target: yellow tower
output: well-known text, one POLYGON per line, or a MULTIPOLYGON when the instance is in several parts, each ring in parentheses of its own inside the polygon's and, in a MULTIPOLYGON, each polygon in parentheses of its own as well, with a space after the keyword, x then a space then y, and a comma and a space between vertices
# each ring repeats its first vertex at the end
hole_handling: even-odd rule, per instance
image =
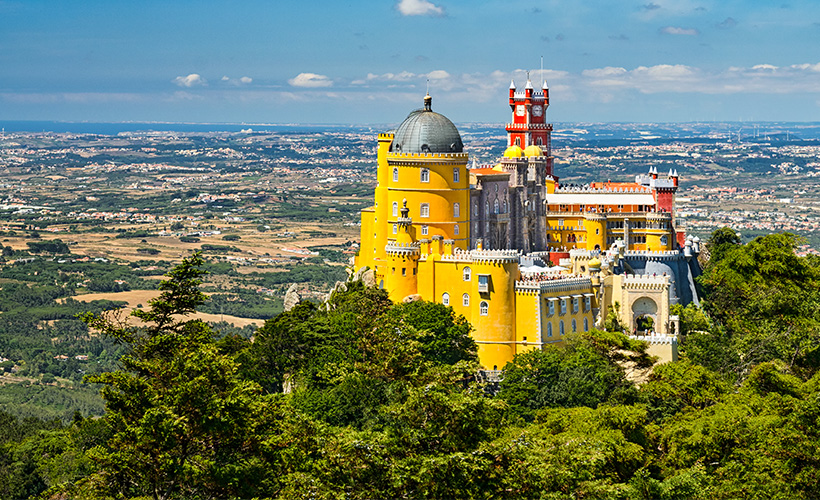
POLYGON ((586 230, 586 250, 604 250, 607 248, 606 241, 607 234, 606 225, 606 215, 601 213, 587 212, 583 214, 585 221, 584 226, 586 230))
POLYGON ((472 305, 471 322, 475 329, 473 336, 478 346, 478 352, 481 363, 486 369, 502 369, 506 363, 512 359, 516 353, 516 305, 515 282, 519 277, 518 252, 513 250, 475 250, 470 253, 473 262, 472 267, 475 300, 472 305))
POLYGON ((415 241, 413 233, 412 220, 409 216, 409 211, 405 200, 397 220, 398 232, 395 239, 390 241, 385 247, 386 263, 384 271, 385 278, 385 286, 391 299, 395 302, 402 301, 405 297, 417 294, 418 290, 418 275, 419 243, 415 241))
POLYGON ((674 240, 671 221, 672 214, 668 212, 650 212, 646 214, 646 250, 651 251, 669 251, 673 249, 674 240))
POLYGON ((427 239, 437 235, 454 241, 455 247, 465 249, 469 248, 469 181, 466 167, 469 156, 463 152, 462 140, 454 124, 443 115, 433 112, 431 106, 432 98, 427 94, 424 99, 424 107, 411 113, 397 129, 388 148, 379 147, 379 165, 387 164, 387 176, 383 185, 383 176, 379 176, 379 187, 387 186, 386 209, 387 241, 395 240, 399 229, 399 209, 405 200, 414 217, 413 225, 416 237, 427 239))

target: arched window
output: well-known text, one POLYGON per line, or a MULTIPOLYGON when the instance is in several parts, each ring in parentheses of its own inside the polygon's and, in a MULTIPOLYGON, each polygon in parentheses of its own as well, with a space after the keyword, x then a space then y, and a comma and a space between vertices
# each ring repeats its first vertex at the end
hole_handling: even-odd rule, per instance
POLYGON ((398 216, 398 202, 393 202, 392 207, 392 214, 394 217, 398 216))
POLYGON ((393 182, 398 182, 398 178, 399 174, 398 168, 393 168, 392 175, 393 173, 393 182))
POLYGON ((427 203, 422 203, 420 206, 420 217, 425 218, 429 218, 429 204, 427 203))
POLYGON ((450 304, 450 298, 449 293, 446 292, 442 294, 442 304, 446 306, 449 306, 450 304))
POLYGON ((471 281, 471 270, 469 267, 465 267, 463 270, 463 281, 471 281))
POLYGON ((516 146, 520 146, 521 145, 521 141, 520 138, 516 138, 515 140, 515 144, 516 146))
POLYGON ((453 180, 456 184, 457 183, 460 181, 460 172, 458 168, 456 167, 457 168, 453 168, 453 180))
POLYGON ((588 318, 584 318, 584 332, 588 332, 589 330, 589 325, 588 318))
POLYGON ((551 323, 547 323, 547 337, 552 337, 552 325, 551 323))
POLYGON ((393 233, 394 235, 397 234, 398 230, 398 225, 394 224, 393 227, 393 233))
POLYGON ((465 293, 464 293, 462 297, 462 304, 464 307, 468 307, 470 304, 470 298, 469 294, 465 293))
POLYGON ((559 333, 560 335, 564 335, 565 333, 563 320, 560 320, 559 323, 559 333))
POLYGON ((459 235, 460 233, 460 229, 458 224, 457 223, 454 227, 454 235, 459 235))
POLYGON ((429 169, 425 168, 421 169, 420 177, 420 181, 426 183, 430 181, 429 169))
POLYGON ((488 304, 485 300, 480 303, 480 315, 483 316, 487 316, 488 314, 488 304))
POLYGON ((501 213, 508 213, 508 206, 506 198, 503 203, 503 212, 501 213))
POLYGON ((536 139, 536 144, 540 146, 541 144, 542 146, 542 137, 541 139, 540 137, 536 139))
POLYGON ((489 202, 487 201, 485 201, 485 217, 488 217, 490 213, 489 202))
POLYGON ((458 203, 454 203, 453 206, 453 214, 454 218, 459 218, 460 216, 460 204, 458 203))
POLYGON ((572 331, 574 334, 577 330, 577 323, 576 319, 572 319, 571 325, 572 327, 572 331))
POLYGON ((497 197, 494 201, 493 206, 493 213, 495 214, 499 214, 499 203, 497 197))

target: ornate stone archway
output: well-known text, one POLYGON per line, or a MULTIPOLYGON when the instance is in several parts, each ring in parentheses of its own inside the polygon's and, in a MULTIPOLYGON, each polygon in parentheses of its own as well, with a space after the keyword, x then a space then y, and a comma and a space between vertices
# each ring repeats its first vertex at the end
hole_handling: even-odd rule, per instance
POLYGON ((653 330, 658 331, 658 304, 651 298, 645 296, 636 299, 632 304, 632 316, 631 323, 633 331, 639 330, 639 326, 643 329, 643 324, 639 325, 639 320, 642 318, 651 318, 652 320, 653 330))

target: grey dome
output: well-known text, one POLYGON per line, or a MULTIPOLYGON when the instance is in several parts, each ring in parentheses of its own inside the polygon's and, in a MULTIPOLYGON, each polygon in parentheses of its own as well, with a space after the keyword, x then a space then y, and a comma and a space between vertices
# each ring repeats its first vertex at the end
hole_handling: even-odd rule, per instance
POLYGON ((453 123, 445 116, 431 110, 431 98, 428 94, 424 100, 424 108, 413 111, 408 116, 399 126, 395 133, 394 138, 390 146, 390 152, 401 153, 463 153, 463 144, 459 132, 453 123))

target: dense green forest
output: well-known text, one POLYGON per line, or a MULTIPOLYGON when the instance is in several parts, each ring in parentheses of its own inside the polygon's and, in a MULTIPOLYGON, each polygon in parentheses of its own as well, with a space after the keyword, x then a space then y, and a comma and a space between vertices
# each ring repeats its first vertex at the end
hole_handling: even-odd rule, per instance
POLYGON ((644 344, 611 330, 571 336, 565 345, 522 354, 504 368, 500 383, 481 380, 470 325, 450 308, 431 303, 392 304, 384 292, 352 281, 322 305, 305 302, 268 320, 251 341, 243 334, 219 335, 207 324, 184 318, 206 299, 200 288, 203 260, 196 254, 170 272, 159 298, 135 313, 143 325, 128 328, 105 312, 91 312, 82 319, 94 330, 123 349, 118 368, 88 376, 88 381, 100 385, 107 409, 103 418, 85 418, 79 411, 70 422, 15 417, 0 412, 0 496, 4 498, 95 499, 303 498, 320 499, 425 498, 661 499, 814 498, 820 494, 820 274, 816 257, 796 257, 797 238, 787 234, 763 236, 743 246, 729 229, 716 231, 708 244, 711 257, 700 279, 704 307, 679 307, 684 337, 680 362, 653 366, 644 344), (625 365, 650 369, 647 380, 638 386, 626 378, 625 365))

